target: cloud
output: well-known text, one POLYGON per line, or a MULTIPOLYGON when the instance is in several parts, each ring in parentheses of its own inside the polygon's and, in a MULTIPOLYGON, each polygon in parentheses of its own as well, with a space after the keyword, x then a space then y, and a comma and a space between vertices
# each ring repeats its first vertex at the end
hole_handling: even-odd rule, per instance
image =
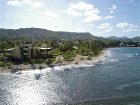
POLYGON ((96 21, 101 19, 101 16, 97 15, 99 14, 99 11, 94 5, 85 3, 86 2, 79 2, 76 4, 70 4, 68 8, 66 10, 67 13, 72 16, 79 16, 77 17, 83 16, 84 17, 83 22, 89 22, 96 21))
POLYGON ((102 24, 97 28, 102 29, 106 32, 111 32, 112 30, 112 28, 110 24, 108 23, 104 23, 102 24))
POLYGON ((70 7, 68 8, 73 9, 80 10, 81 11, 85 10, 89 10, 93 9, 93 5, 92 4, 88 4, 84 2, 80 2, 76 4, 70 4, 70 7))
POLYGON ((112 5, 112 7, 110 8, 108 8, 110 15, 107 15, 105 18, 106 19, 113 19, 115 17, 112 15, 111 14, 115 13, 114 12, 117 8, 117 6, 116 5, 112 5))
POLYGON ((122 22, 124 23, 119 23, 115 26, 121 29, 126 32, 138 31, 138 26, 136 25, 130 24, 127 22, 122 22))
POLYGON ((50 17, 55 17, 56 18, 60 16, 56 13, 52 11, 47 10, 45 13, 45 16, 50 17))
POLYGON ((112 5, 112 7, 108 9, 111 11, 108 13, 113 14, 114 12, 117 8, 117 6, 116 5, 112 5))
POLYGON ((70 9, 70 8, 66 10, 67 13, 73 16, 82 16, 82 13, 76 10, 70 9))
POLYGON ((44 6, 43 2, 32 2, 31 5, 33 8, 39 8, 44 7, 44 6))
POLYGON ((34 8, 39 8, 44 7, 44 3, 39 1, 33 0, 9 0, 7 3, 7 5, 15 6, 22 5, 28 5, 34 8))
POLYGON ((101 17, 96 14, 93 10, 88 10, 90 11, 86 11, 84 12, 85 20, 84 18, 83 22, 87 22, 96 21, 101 19, 101 17))
POLYGON ((105 19, 113 19, 115 17, 113 16, 106 16, 105 19))
POLYGON ((16 6, 21 5, 21 3, 17 0, 11 0, 7 2, 7 5, 16 6))

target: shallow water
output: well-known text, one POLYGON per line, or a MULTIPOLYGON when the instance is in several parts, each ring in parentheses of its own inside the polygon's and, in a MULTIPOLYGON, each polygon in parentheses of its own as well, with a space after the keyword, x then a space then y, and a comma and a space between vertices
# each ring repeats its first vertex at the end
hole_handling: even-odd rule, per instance
MULTIPOLYGON (((140 48, 110 48, 112 49, 107 49, 107 55, 108 55, 105 60, 97 62, 97 64, 93 66, 91 65, 93 64, 77 67, 71 66, 65 71, 64 72, 63 67, 59 67, 52 70, 51 69, 47 69, 41 72, 41 77, 37 80, 34 75, 39 73, 39 71, 35 71, 25 72, 21 75, 17 74, 4 74, 0 76, 0 105, 39 105, 64 104, 69 104, 86 102, 90 102, 95 103, 92 101, 96 100, 107 99, 112 99, 114 100, 121 97, 125 98, 129 101, 131 99, 127 98, 131 96, 136 97, 140 97, 140 48)), ((140 104, 139 102, 136 103, 139 103, 134 105, 136 105, 140 104)))

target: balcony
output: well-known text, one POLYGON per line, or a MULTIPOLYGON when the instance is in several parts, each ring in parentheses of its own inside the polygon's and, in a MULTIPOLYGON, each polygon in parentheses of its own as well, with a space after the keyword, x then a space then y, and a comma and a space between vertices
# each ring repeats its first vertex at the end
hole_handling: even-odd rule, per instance
POLYGON ((46 55, 48 53, 46 52, 41 52, 41 55, 46 55))

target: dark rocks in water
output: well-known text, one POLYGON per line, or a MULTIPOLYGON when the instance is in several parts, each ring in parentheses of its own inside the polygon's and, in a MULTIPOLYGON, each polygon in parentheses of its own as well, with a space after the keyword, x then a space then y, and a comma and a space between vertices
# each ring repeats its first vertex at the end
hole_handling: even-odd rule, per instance
POLYGON ((49 67, 55 67, 55 65, 54 64, 50 64, 50 65, 47 66, 49 67))
POLYGON ((19 71, 20 70, 22 69, 11 69, 10 71, 11 73, 15 73, 19 71))
POLYGON ((39 66, 39 68, 40 70, 44 68, 45 67, 39 66))
POLYGON ((35 79, 38 80, 40 79, 41 75, 42 74, 35 74, 35 79))
POLYGON ((38 68, 34 65, 32 65, 32 69, 35 69, 38 68))
POLYGON ((71 69, 69 68, 64 68, 64 71, 69 71, 71 69))
POLYGON ((77 65, 78 65, 78 62, 74 63, 77 65))

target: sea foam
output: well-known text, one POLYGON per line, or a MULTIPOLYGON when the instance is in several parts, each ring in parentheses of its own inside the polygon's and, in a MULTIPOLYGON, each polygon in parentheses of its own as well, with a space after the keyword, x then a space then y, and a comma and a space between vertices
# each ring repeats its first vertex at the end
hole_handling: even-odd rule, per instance
POLYGON ((129 87, 135 85, 140 85, 140 81, 136 82, 135 82, 128 84, 124 84, 117 87, 116 89, 122 90, 123 89, 126 87, 129 87))

